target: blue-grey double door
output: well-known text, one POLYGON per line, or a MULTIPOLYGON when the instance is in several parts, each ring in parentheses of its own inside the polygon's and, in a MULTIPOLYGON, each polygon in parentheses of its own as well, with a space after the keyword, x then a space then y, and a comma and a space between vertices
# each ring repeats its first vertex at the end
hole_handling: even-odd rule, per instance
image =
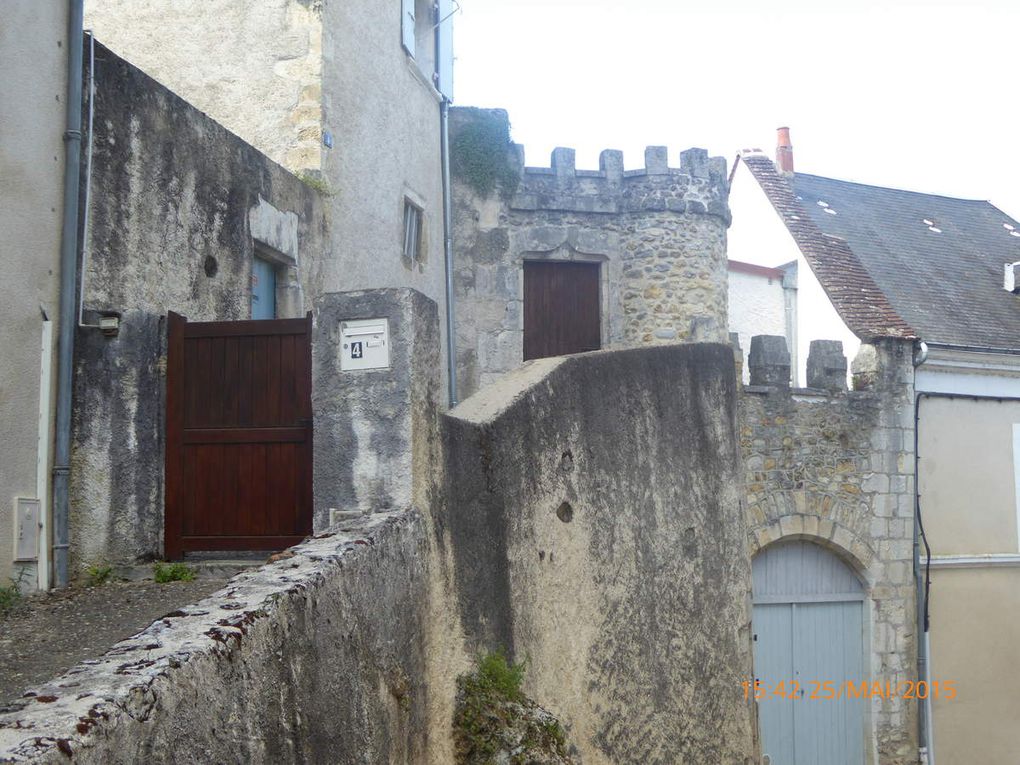
POLYGON ((753 608, 754 654, 757 704, 762 751, 770 765, 863 765, 865 761, 865 698, 853 698, 867 678, 864 665, 863 591, 855 575, 838 560, 827 551, 804 542, 778 547, 755 563, 755 604, 753 608))

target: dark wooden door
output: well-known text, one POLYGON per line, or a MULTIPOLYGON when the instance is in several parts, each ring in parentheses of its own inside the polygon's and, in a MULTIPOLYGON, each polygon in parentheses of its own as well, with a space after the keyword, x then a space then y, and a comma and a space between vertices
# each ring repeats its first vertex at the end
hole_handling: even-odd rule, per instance
POLYGON ((180 558, 184 552, 204 550, 278 550, 300 541, 311 532, 312 514, 311 313, 305 319, 191 323, 175 313, 168 314, 168 335, 165 519, 165 553, 168 559, 180 558))
POLYGON ((524 360, 596 350, 601 347, 599 263, 524 261, 524 360))

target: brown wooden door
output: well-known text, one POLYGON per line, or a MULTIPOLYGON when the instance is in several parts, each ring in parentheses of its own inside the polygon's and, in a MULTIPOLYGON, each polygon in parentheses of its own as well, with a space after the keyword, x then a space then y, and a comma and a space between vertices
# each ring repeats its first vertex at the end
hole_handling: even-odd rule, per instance
POLYGON ((595 350, 601 348, 599 282, 599 263, 524 261, 524 360, 595 350))
POLYGON ((168 559, 180 558, 184 552, 204 550, 273 550, 296 544, 311 532, 312 514, 311 313, 303 319, 192 323, 172 312, 168 318, 169 341, 168 348, 165 515, 165 553, 168 559))

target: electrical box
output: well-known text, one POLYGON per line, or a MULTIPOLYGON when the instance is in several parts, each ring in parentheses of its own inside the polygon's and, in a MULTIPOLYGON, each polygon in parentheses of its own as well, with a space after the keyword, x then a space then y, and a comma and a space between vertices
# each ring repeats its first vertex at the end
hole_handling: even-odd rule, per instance
POLYGON ((389 368, 390 361, 388 319, 377 319, 342 321, 340 325, 341 359, 341 370, 346 371, 389 368))
POLYGON ((16 498, 16 550, 15 561, 35 561, 38 557, 41 510, 40 500, 28 498, 16 498))

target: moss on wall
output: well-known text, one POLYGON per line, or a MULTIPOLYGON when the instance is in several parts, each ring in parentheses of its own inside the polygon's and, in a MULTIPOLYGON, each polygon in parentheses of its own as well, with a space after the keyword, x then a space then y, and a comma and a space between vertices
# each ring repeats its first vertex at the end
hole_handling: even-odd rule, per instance
POLYGON ((504 112, 476 110, 482 116, 464 124, 451 138, 451 171, 455 178, 463 182, 483 197, 488 197, 497 189, 507 196, 515 190, 520 178, 520 172, 514 158, 509 123, 504 112))

